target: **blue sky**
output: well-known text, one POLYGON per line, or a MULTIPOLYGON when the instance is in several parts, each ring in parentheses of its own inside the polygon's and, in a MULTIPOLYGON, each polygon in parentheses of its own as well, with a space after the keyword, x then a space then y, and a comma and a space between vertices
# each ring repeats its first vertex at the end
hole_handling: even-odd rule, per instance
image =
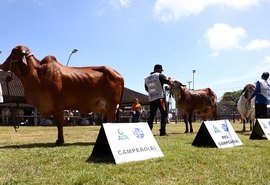
POLYGON ((153 66, 158 63, 163 65, 165 75, 178 80, 185 84, 193 79, 192 71, 197 70, 194 74, 194 88, 211 87, 221 99, 224 92, 240 90, 248 83, 253 83, 260 78, 263 71, 270 71, 270 26, 268 18, 270 17, 270 0, 128 0, 0 0, 0 9, 1 24, 0 35, 0 61, 4 61, 14 47, 22 44, 28 47, 35 55, 40 60, 47 55, 55 55, 60 63, 66 64, 71 51, 75 48, 79 51, 72 55, 68 66, 85 66, 104 65, 112 67, 122 74, 125 80, 125 86, 145 94, 144 87, 144 78, 153 70, 153 66))

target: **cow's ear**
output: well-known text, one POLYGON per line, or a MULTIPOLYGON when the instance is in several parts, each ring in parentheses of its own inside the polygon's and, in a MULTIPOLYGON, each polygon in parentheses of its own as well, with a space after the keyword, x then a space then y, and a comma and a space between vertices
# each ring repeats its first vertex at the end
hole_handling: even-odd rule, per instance
POLYGON ((26 60, 25 59, 26 64, 23 62, 19 62, 19 68, 22 76, 26 75, 28 72, 29 71, 26 60))
POLYGON ((24 49, 22 52, 23 56, 21 60, 21 62, 19 62, 19 66, 21 73, 22 76, 26 75, 28 72, 28 68, 27 64, 28 66, 27 62, 25 54, 26 56, 26 52, 24 52, 24 49))
POLYGON ((27 62, 26 57, 24 55, 21 60, 22 63, 26 65, 28 65, 27 62))
POLYGON ((21 61, 26 65, 27 65, 27 59, 26 61, 27 52, 25 50, 21 50, 22 57, 21 61))

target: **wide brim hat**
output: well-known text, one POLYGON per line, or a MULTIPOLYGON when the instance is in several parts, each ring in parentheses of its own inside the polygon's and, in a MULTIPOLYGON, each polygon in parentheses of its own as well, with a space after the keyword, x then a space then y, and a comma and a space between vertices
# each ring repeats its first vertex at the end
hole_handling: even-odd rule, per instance
POLYGON ((163 71, 164 71, 162 67, 162 65, 158 64, 157 63, 154 67, 154 71, 156 71, 160 69, 163 71))

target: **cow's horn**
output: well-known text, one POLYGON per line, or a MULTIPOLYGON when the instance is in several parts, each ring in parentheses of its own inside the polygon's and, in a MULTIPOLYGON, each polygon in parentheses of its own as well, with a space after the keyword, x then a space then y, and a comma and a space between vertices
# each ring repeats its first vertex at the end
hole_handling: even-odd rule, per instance
POLYGON ((21 51, 23 55, 27 55, 26 51, 24 50, 21 51))

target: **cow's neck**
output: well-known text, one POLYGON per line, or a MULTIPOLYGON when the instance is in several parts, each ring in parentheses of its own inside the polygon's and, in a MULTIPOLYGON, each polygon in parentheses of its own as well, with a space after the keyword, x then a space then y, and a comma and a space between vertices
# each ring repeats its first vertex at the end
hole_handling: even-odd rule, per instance
POLYGON ((32 93, 38 91, 40 88, 40 81, 38 77, 37 70, 38 69, 40 65, 40 61, 33 56, 27 58, 28 71, 29 70, 27 74, 25 75, 20 76, 21 81, 23 85, 27 102, 31 104, 32 104, 33 101, 32 100, 33 98, 37 98, 32 96, 32 93))
POLYGON ((182 86, 180 92, 180 97, 183 99, 187 99, 185 98, 189 95, 189 91, 185 88, 182 88, 182 86))
POLYGON ((27 62, 28 68, 30 73, 37 73, 37 69, 40 65, 40 61, 37 59, 32 55, 33 56, 31 56, 27 58, 27 62))

